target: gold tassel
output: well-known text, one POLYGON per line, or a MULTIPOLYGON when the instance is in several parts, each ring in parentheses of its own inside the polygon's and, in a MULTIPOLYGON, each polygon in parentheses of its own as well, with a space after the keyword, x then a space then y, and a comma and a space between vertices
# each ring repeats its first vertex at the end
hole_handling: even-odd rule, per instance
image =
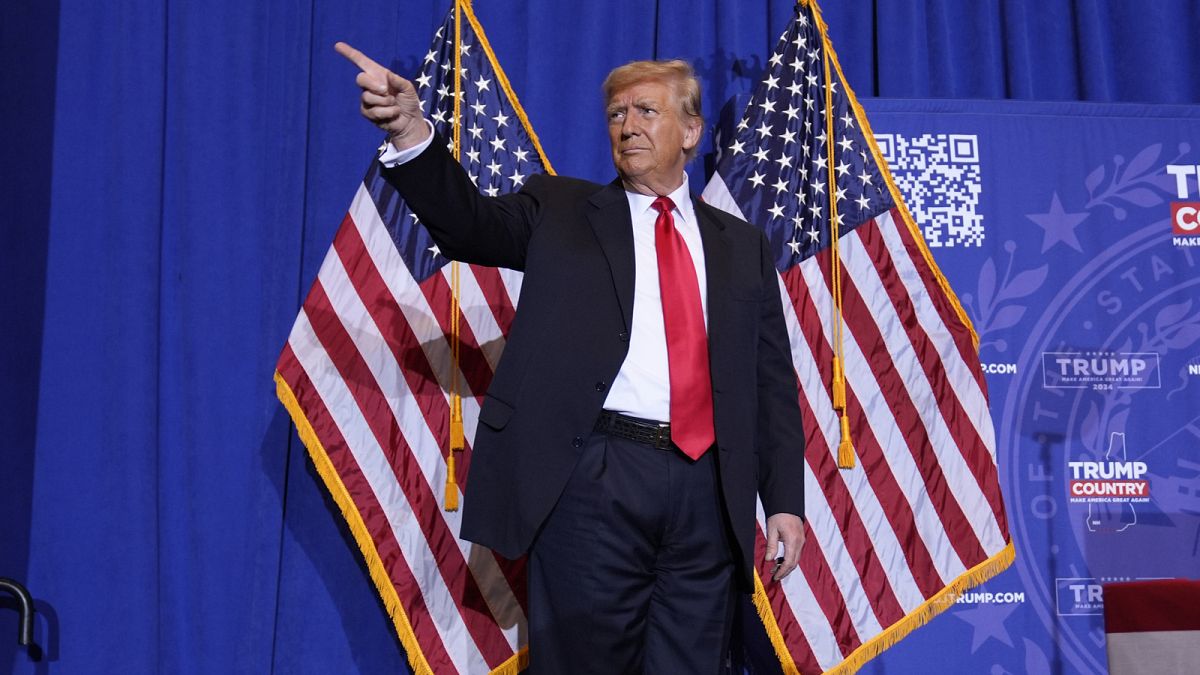
POLYGON ((458 488, 455 475, 455 460, 454 451, 451 451, 447 458, 447 477, 445 486, 444 501, 444 510, 450 512, 457 511, 459 507, 458 488))
POLYGON ((847 415, 843 412, 840 419, 841 435, 841 440, 838 447, 838 467, 842 469, 851 469, 855 467, 855 451, 851 439, 849 420, 847 415))
POLYGON ((832 404, 834 409, 839 412, 844 412, 846 405, 846 397, 845 380, 841 360, 838 356, 833 356, 832 404))
POLYGON ((456 479, 455 452, 461 452, 465 446, 462 415, 461 398, 458 394, 452 394, 451 400, 450 438, 447 459, 447 474, 444 497, 444 511, 456 511, 459 507, 459 492, 456 479))
POLYGON ((464 426, 463 425, 461 396, 458 394, 451 395, 451 409, 450 432, 449 449, 452 451, 462 451, 465 446, 464 426))

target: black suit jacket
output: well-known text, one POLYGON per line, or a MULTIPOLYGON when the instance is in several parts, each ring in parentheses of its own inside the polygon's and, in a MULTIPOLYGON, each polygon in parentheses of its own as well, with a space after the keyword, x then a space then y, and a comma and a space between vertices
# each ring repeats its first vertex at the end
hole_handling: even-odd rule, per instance
MULTIPOLYGON (((628 200, 619 181, 604 185, 562 177, 531 175, 520 192, 495 198, 483 197, 438 138, 418 158, 383 172, 428 229, 445 256, 465 262, 524 271, 518 309, 503 354, 481 408, 465 493, 462 536, 512 558, 525 553, 565 486, 628 350, 634 295, 634 244, 628 200)), ((707 270, 709 348, 720 483, 738 548, 742 582, 750 582, 754 548, 755 494, 761 495, 767 515, 783 512, 803 515, 804 442, 795 377, 773 258, 762 230, 701 202, 695 202, 707 270)))

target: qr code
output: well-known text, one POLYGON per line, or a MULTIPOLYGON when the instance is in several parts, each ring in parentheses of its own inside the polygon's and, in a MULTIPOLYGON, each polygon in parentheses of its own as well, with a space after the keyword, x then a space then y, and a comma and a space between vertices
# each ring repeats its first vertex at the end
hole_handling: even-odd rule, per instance
POLYGON ((980 170, 978 137, 974 135, 930 134, 907 136, 896 134, 876 134, 876 140, 908 208, 930 247, 977 247, 983 245, 984 231, 982 216, 977 212, 982 185, 980 170))

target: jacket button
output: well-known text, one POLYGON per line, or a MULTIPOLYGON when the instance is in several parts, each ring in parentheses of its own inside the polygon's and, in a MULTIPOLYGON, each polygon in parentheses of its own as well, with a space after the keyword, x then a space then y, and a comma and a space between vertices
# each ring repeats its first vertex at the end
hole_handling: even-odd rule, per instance
POLYGON ((629 334, 626 332, 621 332, 618 336, 619 340, 623 342, 628 342, 629 338, 629 334))
POLYGON ((598 392, 604 392, 607 387, 606 383, 602 382, 597 382, 595 385, 595 390, 598 392))
POLYGON ((583 447, 584 443, 584 439, 578 436, 573 439, 572 443, 573 447, 578 448, 583 447))

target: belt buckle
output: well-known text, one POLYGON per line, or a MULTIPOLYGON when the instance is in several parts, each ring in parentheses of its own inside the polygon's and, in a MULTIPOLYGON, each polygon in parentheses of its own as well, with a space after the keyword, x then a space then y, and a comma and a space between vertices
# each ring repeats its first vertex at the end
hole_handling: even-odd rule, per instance
POLYGON ((661 449, 669 449, 671 445, 670 426, 668 423, 656 425, 654 447, 661 449))

